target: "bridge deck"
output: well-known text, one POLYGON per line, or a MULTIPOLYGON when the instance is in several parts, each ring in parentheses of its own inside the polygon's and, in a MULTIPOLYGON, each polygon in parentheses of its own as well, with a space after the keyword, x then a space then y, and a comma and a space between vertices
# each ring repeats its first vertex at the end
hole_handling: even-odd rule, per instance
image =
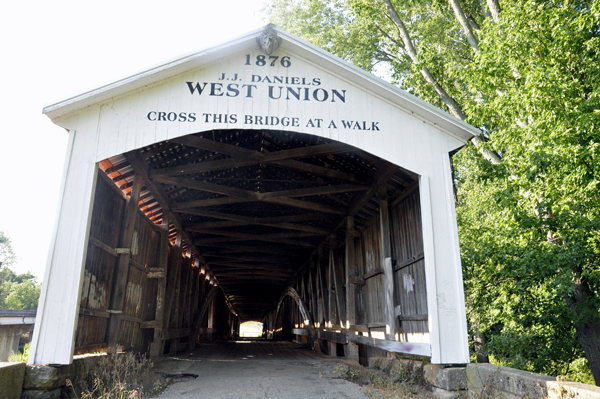
POLYGON ((156 370, 172 376, 198 376, 171 385, 158 397, 162 399, 179 398, 293 398, 306 397, 341 398, 368 398, 360 386, 338 378, 335 368, 339 364, 334 357, 317 354, 299 345, 288 342, 258 341, 227 341, 201 345, 188 355, 168 358, 155 366, 156 370))

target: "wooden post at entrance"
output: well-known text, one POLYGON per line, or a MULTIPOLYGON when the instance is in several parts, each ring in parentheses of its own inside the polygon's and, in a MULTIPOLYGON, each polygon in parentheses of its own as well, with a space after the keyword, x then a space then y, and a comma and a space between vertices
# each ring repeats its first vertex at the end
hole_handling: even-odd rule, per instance
POLYGON ((347 228, 345 248, 345 261, 346 267, 345 271, 346 291, 346 326, 348 329, 352 325, 356 325, 356 266, 354 240, 354 218, 351 216, 347 216, 347 228))
POLYGON ((166 291, 167 287, 167 272, 169 248, 169 239, 168 237, 169 223, 168 219, 164 218, 161 225, 160 236, 160 245, 158 266, 162 271, 163 277, 158 279, 157 296, 154 334, 150 352, 150 356, 154 357, 162 355, 164 346, 162 339, 162 332, 164 327, 166 291))
POLYGON ((385 290, 385 316, 386 330, 385 334, 387 340, 395 340, 396 328, 394 301, 394 281, 391 246, 390 221, 386 186, 382 185, 379 189, 380 228, 381 232, 381 250, 382 268, 384 272, 385 290))
POLYGON ((110 315, 107 340, 108 342, 109 352, 116 352, 118 341, 118 336, 128 277, 135 223, 135 218, 139 208, 138 204, 140 194, 144 180, 141 175, 137 174, 134 177, 132 189, 126 206, 125 217, 125 222, 119 250, 119 257, 112 290, 110 310, 107 311, 110 315))
POLYGON ((332 242, 332 247, 330 247, 330 262, 332 266, 333 277, 336 296, 337 313, 339 321, 341 328, 347 328, 345 323, 346 311, 346 299, 343 286, 344 284, 343 274, 344 276, 343 264, 336 264, 335 260, 335 256, 333 248, 333 240, 332 242))
MULTIPOLYGON (((346 327, 349 331, 352 326, 356 325, 356 282, 357 276, 354 240, 355 235, 354 224, 354 216, 347 216, 347 223, 345 249, 345 264, 346 300, 346 312, 345 316, 346 320, 346 327)), ((346 357, 359 361, 359 352, 358 345, 354 342, 348 342, 346 349, 346 357)))
MULTIPOLYGON (((171 254, 169 262, 170 267, 168 273, 165 306, 165 316, 163 322, 163 329, 167 330, 170 326, 170 321, 175 318, 176 313, 172 311, 178 302, 178 289, 182 257, 182 248, 181 250, 182 238, 178 230, 175 244, 171 250, 171 254)), ((170 347, 170 352, 173 352, 174 348, 170 347)), ((164 339, 164 333, 161 338, 164 339)))

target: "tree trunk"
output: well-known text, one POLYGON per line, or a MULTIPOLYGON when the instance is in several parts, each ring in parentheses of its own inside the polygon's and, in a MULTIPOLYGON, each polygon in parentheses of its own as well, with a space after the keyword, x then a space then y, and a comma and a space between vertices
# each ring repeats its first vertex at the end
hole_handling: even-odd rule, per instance
POLYGON ((600 386, 600 319, 596 308, 589 303, 593 297, 593 295, 586 280, 581 275, 581 270, 578 268, 577 272, 578 276, 575 280, 575 287, 573 295, 568 300, 571 310, 578 315, 584 313, 584 321, 580 324, 576 325, 576 333, 580 343, 584 351, 597 386, 600 386))
POLYGON ((457 19, 461 25, 469 43, 474 51, 477 52, 479 51, 478 46, 478 40, 475 36, 472 29, 470 24, 460 4, 459 0, 449 0, 455 15, 457 19))
POLYGON ((488 7, 490 11, 492 18, 494 22, 498 22, 499 18, 500 11, 501 11, 498 0, 487 0, 488 7))

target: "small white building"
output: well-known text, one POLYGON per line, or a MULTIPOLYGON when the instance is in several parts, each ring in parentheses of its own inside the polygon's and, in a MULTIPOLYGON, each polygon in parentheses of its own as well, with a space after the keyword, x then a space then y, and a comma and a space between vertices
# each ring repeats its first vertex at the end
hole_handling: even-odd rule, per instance
POLYGON ((295 335, 326 350, 328 342, 344 345, 346 356, 355 357, 368 348, 430 356, 433 363, 454 364, 469 362, 462 276, 449 155, 467 143, 478 132, 475 128, 362 70, 278 28, 267 26, 224 44, 177 58, 139 73, 46 107, 43 113, 70 133, 60 198, 60 205, 46 268, 29 363, 70 364, 74 354, 121 344, 156 355, 174 352, 212 334, 234 334, 241 320, 264 320, 266 335, 295 335))

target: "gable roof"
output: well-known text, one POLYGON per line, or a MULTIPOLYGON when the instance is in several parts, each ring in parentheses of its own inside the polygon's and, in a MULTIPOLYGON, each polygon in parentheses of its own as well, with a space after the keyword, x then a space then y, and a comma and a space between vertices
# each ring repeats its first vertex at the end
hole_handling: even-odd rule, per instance
POLYGON ((401 107, 410 113, 414 114, 467 141, 480 133, 478 129, 407 92, 300 38, 284 30, 269 24, 225 43, 183 55, 119 80, 45 106, 42 111, 52 120, 154 83, 223 58, 224 53, 232 53, 256 44, 256 39, 268 27, 272 27, 282 40, 281 48, 285 48, 318 64, 401 107))

